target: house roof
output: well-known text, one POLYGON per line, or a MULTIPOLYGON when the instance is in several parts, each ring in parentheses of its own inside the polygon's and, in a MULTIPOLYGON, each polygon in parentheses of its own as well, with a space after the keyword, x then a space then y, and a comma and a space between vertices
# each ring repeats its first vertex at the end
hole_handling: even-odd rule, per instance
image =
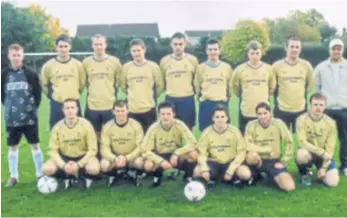
POLYGON ((106 36, 113 36, 118 35, 125 36, 148 37, 159 37, 159 28, 157 23, 138 23, 134 24, 108 24, 86 25, 78 25, 77 28, 76 36, 89 37, 90 37, 98 33, 102 34, 106 36))

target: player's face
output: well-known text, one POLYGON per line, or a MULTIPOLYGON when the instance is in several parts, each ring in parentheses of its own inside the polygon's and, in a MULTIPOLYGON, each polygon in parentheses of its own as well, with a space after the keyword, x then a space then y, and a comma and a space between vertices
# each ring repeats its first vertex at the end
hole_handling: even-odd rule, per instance
POLYGON ((172 50, 173 48, 173 53, 178 55, 182 55, 184 52, 185 47, 186 43, 186 42, 184 38, 174 38, 173 40, 172 38, 171 44, 172 50))
POLYGON ((131 48, 131 54, 134 60, 143 60, 145 57, 145 49, 140 45, 133 45, 131 48))
POLYGON ((330 55, 332 59, 337 60, 341 59, 344 51, 343 52, 343 47, 338 45, 334 46, 330 49, 330 55))
POLYGON ((122 106, 124 107, 115 107, 113 112, 117 120, 122 121, 126 121, 128 117, 128 110, 126 106, 122 106))
POLYGON ((24 54, 23 55, 23 50, 16 50, 12 49, 10 50, 9 50, 8 54, 8 58, 12 66, 18 68, 16 67, 20 67, 22 65, 24 54))
POLYGON ((214 124, 218 126, 222 126, 226 125, 228 121, 228 117, 226 113, 224 112, 226 111, 216 111, 214 114, 212 119, 214 124))
POLYGON ((311 106, 311 114, 312 114, 316 116, 321 117, 324 113, 326 105, 326 103, 324 99, 312 99, 311 106))
POLYGON ((218 60, 220 55, 220 49, 218 44, 209 44, 208 46, 207 44, 207 48, 206 50, 208 58, 208 59, 213 60, 218 60))
POLYGON ((63 106, 63 112, 65 117, 69 119, 73 119, 73 118, 77 117, 78 111, 77 102, 69 101, 67 102, 65 102, 63 106))
POLYGON ((256 63, 254 62, 259 62, 261 60, 262 54, 261 50, 259 49, 255 50, 251 49, 248 52, 248 58, 251 62, 256 63))
POLYGON ((93 38, 92 45, 92 47, 94 51, 97 55, 101 55, 105 54, 105 53, 107 46, 106 41, 104 37, 99 37, 101 38, 93 38))
POLYGON ((59 41, 57 45, 56 44, 56 49, 59 55, 59 56, 63 57, 67 57, 69 54, 69 50, 70 52, 71 47, 69 43, 64 41, 59 41))
POLYGON ((172 109, 173 108, 161 108, 159 112, 160 120, 163 125, 170 125, 172 122, 174 118, 175 114, 172 109))
POLYGON ((271 116, 271 112, 264 108, 259 108, 257 112, 257 116, 258 120, 262 126, 268 126, 270 122, 271 116))
POLYGON ((301 52, 301 41, 295 40, 291 40, 288 42, 287 51, 287 57, 289 57, 295 59, 299 57, 301 52))

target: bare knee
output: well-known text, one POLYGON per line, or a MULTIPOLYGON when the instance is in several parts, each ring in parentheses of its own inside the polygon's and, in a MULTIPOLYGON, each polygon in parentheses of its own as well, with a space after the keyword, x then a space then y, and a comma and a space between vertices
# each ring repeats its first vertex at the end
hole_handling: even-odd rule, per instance
POLYGON ((275 181, 280 189, 284 191, 289 192, 294 191, 296 187, 295 188, 295 183, 291 175, 287 172, 283 172, 274 178, 275 181))
POLYGON ((258 166, 260 163, 261 159, 258 153, 254 152, 248 152, 246 156, 246 163, 249 165, 254 166, 258 166))
POLYGON ((138 169, 142 169, 144 164, 144 162, 142 158, 139 157, 135 159, 133 163, 134 167, 138 169))
POLYGON ((40 149, 39 144, 32 144, 31 147, 31 149, 35 151, 40 149))
POLYGON ((296 155, 297 163, 301 164, 305 164, 309 162, 312 158, 311 154, 305 149, 301 148, 297 150, 296 155))
POLYGON ((144 170, 148 172, 150 172, 154 170, 155 165, 153 161, 147 160, 144 162, 144 170))
POLYGON ((189 162, 193 162, 197 161, 198 154, 197 151, 192 151, 188 153, 187 157, 187 161, 189 162))
POLYGON ((99 161, 95 158, 95 159, 90 160, 86 166, 85 168, 87 173, 90 175, 98 175, 100 172, 100 165, 99 161))
POLYGON ((324 177, 323 181, 327 186, 332 187, 336 187, 338 185, 339 181, 339 174, 337 169, 332 169, 327 172, 325 177, 324 177))
POLYGON ((101 171, 104 172, 109 172, 111 169, 111 162, 105 159, 102 159, 100 164, 101 168, 101 171))
POLYGON ((47 176, 53 176, 56 172, 58 169, 58 168, 55 163, 51 160, 48 160, 47 162, 43 164, 42 169, 43 174, 47 176))
POLYGON ((246 166, 245 165, 241 165, 236 171, 236 175, 242 180, 246 180, 246 181, 250 179, 251 179, 251 173, 250 169, 246 166))
POLYGON ((19 150, 19 146, 17 145, 15 146, 9 146, 9 149, 14 152, 19 150))

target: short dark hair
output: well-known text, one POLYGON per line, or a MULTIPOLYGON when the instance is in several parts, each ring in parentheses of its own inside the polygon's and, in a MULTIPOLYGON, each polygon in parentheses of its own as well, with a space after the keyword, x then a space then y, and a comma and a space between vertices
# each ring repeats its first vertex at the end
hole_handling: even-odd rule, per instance
POLYGON ((19 51, 24 51, 24 49, 20 44, 16 43, 9 45, 8 50, 8 51, 12 50, 19 51))
POLYGON ((116 107, 124 107, 124 105, 127 109, 128 108, 128 104, 126 100, 116 100, 113 105, 113 109, 116 107))
POLYGON ((171 108, 174 113, 176 112, 176 110, 175 105, 170 102, 166 101, 163 102, 158 105, 158 109, 157 110, 159 114, 160 112, 160 110, 164 108, 171 108))
POLYGON ((62 34, 60 35, 56 38, 55 45, 58 45, 59 42, 62 41, 66 42, 70 44, 71 44, 71 40, 69 36, 65 34, 62 34))
POLYGON ((64 103, 71 102, 75 102, 77 107, 78 107, 78 100, 72 98, 68 98, 64 100, 63 102, 63 106, 66 104, 64 103))
POLYGON ((260 108, 263 108, 270 112, 271 112, 271 108, 269 104, 265 102, 259 102, 261 103, 257 104, 256 109, 255 108, 256 114, 260 108))
POLYGON ((301 43, 301 39, 299 37, 295 36, 291 37, 286 41, 286 47, 288 47, 290 41, 300 41, 301 43))
POLYGON ((323 99, 326 103, 327 99, 326 96, 319 92, 315 92, 317 93, 313 93, 310 97, 309 102, 312 103, 313 99, 323 99))
POLYGON ((224 111, 227 117, 228 117, 228 122, 230 118, 228 109, 225 105, 221 104, 216 104, 212 111, 212 117, 214 116, 217 111, 224 111))
POLYGON ((176 32, 172 35, 171 40, 173 40, 175 38, 183 39, 181 38, 186 39, 186 37, 183 33, 179 32, 176 32))
POLYGON ((129 44, 130 48, 135 45, 138 45, 142 47, 142 48, 146 48, 145 42, 141 39, 137 38, 132 40, 131 40, 129 44))
POLYGON ((256 40, 253 40, 249 42, 247 46, 247 51, 252 50, 257 50, 262 48, 262 46, 260 42, 256 40))
POLYGON ((219 43, 218 39, 214 38, 211 38, 207 40, 206 43, 206 49, 208 45, 210 45, 217 44, 219 47, 219 43))

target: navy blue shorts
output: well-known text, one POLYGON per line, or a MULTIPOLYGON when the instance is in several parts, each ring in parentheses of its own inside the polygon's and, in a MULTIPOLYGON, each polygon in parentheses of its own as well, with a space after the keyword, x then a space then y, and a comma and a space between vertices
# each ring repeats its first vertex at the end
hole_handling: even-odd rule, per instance
MULTIPOLYGON (((64 119, 64 115, 62 110, 63 108, 63 103, 57 102, 53 100, 50 100, 50 120, 49 122, 50 126, 50 130, 53 128, 56 123, 63 119, 64 119)), ((76 100, 78 107, 78 116, 82 116, 80 103, 79 100, 76 100)))
POLYGON ((28 125, 16 127, 11 127, 7 126, 6 128, 7 134, 7 145, 10 146, 14 146, 18 145, 20 141, 23 133, 26 138, 28 143, 31 144, 35 144, 39 143, 39 138, 38 125, 37 123, 34 125, 28 125))
MULTIPOLYGON (((315 165, 317 169, 320 169, 322 166, 324 161, 323 158, 320 157, 313 153, 311 153, 312 159, 308 164, 310 166, 315 165)), ((332 159, 327 169, 327 171, 334 169, 338 168, 336 166, 336 162, 333 160, 332 159)))
POLYGON ((262 164, 260 168, 256 168, 255 166, 249 166, 250 170, 251 168, 252 177, 254 178, 258 177, 261 172, 265 172, 267 175, 273 179, 280 174, 284 172, 288 172, 287 168, 285 167, 281 169, 279 169, 275 168, 275 164, 280 162, 280 160, 278 159, 262 159, 262 164))
POLYGON ((133 118, 134 119, 140 123, 143 129, 143 130, 145 134, 147 130, 155 121, 156 123, 156 110, 157 109, 153 108, 147 112, 141 113, 129 113, 129 117, 133 118))
POLYGON ((258 118, 248 117, 244 116, 240 110, 239 115, 239 128, 242 134, 244 135, 246 127, 248 123, 249 122, 255 119, 256 119, 258 118))
POLYGON ((104 110, 102 111, 92 110, 87 107, 86 106, 85 114, 85 118, 90 121, 96 132, 100 132, 102 128, 103 125, 114 117, 112 110, 104 110))
POLYGON ((187 125, 189 129, 191 129, 195 126, 196 112, 195 104, 195 100, 194 96, 182 97, 178 97, 180 98, 174 97, 166 96, 166 101, 170 102, 175 105, 176 111, 176 118, 180 119, 181 120, 187 125))
POLYGON ((292 130, 294 134, 296 131, 296 120, 298 117, 306 112, 306 109, 303 110, 303 111, 292 113, 294 112, 288 112, 282 111, 277 107, 279 106, 275 106, 274 111, 274 116, 277 118, 281 119, 287 126, 290 130, 290 126, 292 126, 292 130))
POLYGON ((199 128, 201 132, 210 125, 212 124, 212 114, 213 110, 217 104, 221 104, 227 107, 228 109, 228 102, 220 101, 215 101, 205 100, 207 101, 200 102, 199 109, 199 128))

